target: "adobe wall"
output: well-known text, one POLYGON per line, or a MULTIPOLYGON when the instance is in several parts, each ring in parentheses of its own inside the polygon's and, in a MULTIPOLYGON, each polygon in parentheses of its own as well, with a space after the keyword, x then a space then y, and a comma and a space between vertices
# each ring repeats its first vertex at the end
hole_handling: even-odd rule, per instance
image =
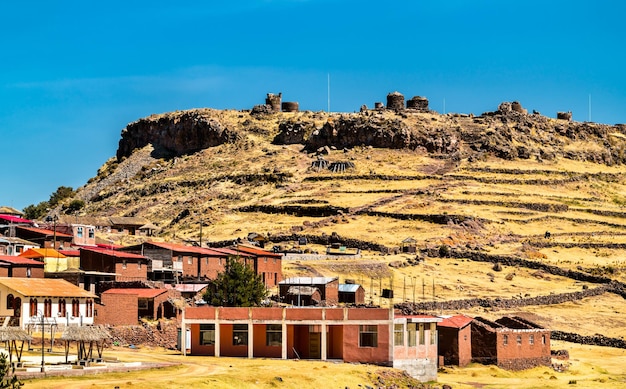
POLYGON ((136 261, 126 261, 126 266, 121 262, 115 263, 114 273, 118 274, 114 277, 116 281, 138 281, 147 280, 147 272, 148 268, 147 264, 136 261))

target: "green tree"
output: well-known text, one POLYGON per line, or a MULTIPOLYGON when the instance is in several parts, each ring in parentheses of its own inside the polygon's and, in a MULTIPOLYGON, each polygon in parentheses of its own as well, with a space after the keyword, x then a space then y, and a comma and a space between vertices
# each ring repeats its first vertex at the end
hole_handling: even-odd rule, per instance
POLYGON ((259 306, 263 300, 267 297, 267 291, 260 275, 255 274, 254 270, 243 263, 239 258, 229 257, 226 262, 224 271, 218 274, 217 278, 211 282, 207 291, 203 296, 205 301, 214 306, 241 307, 259 306))
POLYGON ((31 204, 24 208, 23 210, 26 219, 35 220, 41 219, 47 212, 47 211, 50 206, 47 201, 43 201, 36 205, 31 204))
POLYGON ((65 213, 68 214, 78 211, 84 207, 85 206, 85 202, 81 200, 77 199, 73 199, 70 203, 65 210, 65 213))
POLYGON ((19 381, 16 375, 9 375, 10 366, 7 358, 7 354, 3 353, 0 353, 0 388, 5 389, 17 389, 23 386, 23 383, 19 381))
POLYGON ((61 202, 61 201, 74 195, 74 191, 72 187, 59 186, 56 191, 50 195, 50 197, 49 201, 50 207, 54 207, 61 202))

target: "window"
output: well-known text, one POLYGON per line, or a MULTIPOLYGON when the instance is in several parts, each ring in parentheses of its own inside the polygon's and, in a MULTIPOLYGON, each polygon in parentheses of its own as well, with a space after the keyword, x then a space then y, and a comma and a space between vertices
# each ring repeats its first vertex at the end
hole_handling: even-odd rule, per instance
POLYGON ((375 325, 359 325, 359 347, 377 347, 377 337, 378 327, 375 325))
POLYGON ((182 254, 181 256, 180 254, 178 257, 178 262, 182 262, 183 258, 182 254))
POLYGON ((263 272, 262 275, 262 281, 265 285, 266 280, 265 277, 265 272, 263 272))
POLYGON ((44 316, 47 317, 51 317, 51 311, 52 303, 51 299, 45 299, 44 302, 44 316))
POLYGON ((503 344, 504 346, 508 345, 508 335, 504 334, 506 335, 503 335, 503 344))
POLYGON ((30 316, 37 316, 37 303, 38 305, 37 299, 30 298, 30 316))
POLYGON ((31 272, 31 268, 29 267, 27 267, 26 275, 28 279, 29 278, 30 278, 32 274, 31 272))
POLYGON ((88 236, 91 240, 92 239, 95 237, 95 232, 94 228, 89 228, 88 231, 88 236))
POLYGON ((430 343, 431 345, 435 345, 437 342, 437 336, 436 323, 430 323, 430 343))
POLYGON ((544 344, 545 346, 546 342, 546 335, 542 335, 542 344, 544 344))
POLYGON ((83 236, 83 227, 77 227, 77 236, 78 238, 82 238, 83 236))
POLYGON ((140 299, 138 299, 138 309, 144 310, 148 309, 148 299, 142 298, 140 299))
POLYGON ((215 324, 200 324, 200 344, 203 345, 214 345, 215 343, 215 324))
POLYGON ((187 261, 189 265, 193 264, 193 257, 189 256, 187 260, 187 261))
POLYGON ((268 258, 266 257, 264 257, 264 263, 267 263, 268 258))
POLYGON ((267 324, 266 327, 266 346, 280 346, 282 343, 282 324, 267 324))
POLYGON ((13 309, 14 307, 14 297, 12 294, 8 294, 7 296, 6 303, 6 308, 9 309, 13 309))
POLYGON ((65 299, 61 299, 58 303, 58 310, 61 317, 65 317, 66 315, 66 304, 65 299))
POLYGON ((416 323, 407 323, 408 344, 409 347, 413 347, 416 346, 416 335, 417 327, 416 323))
POLYGON ((534 335, 532 334, 530 335, 529 336, 529 343, 530 345, 534 345, 534 335))
POLYGON ((424 345, 425 343, 425 334, 424 323, 419 323, 419 343, 420 345, 424 345))
POLYGON ((394 345, 397 346, 403 346, 404 344, 404 324, 400 323, 401 324, 394 324, 394 345))
POLYGON ((522 339, 521 335, 517 335, 517 344, 520 345, 522 344, 522 339))
POLYGON ((87 300, 86 303, 86 317, 92 317, 93 315, 93 300, 87 300))
POLYGON ((234 324, 233 327, 233 345, 247 345, 248 343, 248 325, 246 324, 234 324))
POLYGON ((141 269, 142 268, 142 264, 140 259, 137 264, 138 264, 138 269, 141 269))
POLYGON ((125 260, 123 260, 122 265, 122 269, 126 269, 127 267, 127 261, 125 260))
POLYGON ((72 302, 72 316, 77 317, 81 316, 80 315, 80 303, 78 299, 73 299, 72 302))

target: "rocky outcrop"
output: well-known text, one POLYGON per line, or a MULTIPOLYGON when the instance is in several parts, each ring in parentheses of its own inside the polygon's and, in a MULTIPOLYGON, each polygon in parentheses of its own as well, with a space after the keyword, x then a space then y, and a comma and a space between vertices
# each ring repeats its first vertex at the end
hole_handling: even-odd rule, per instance
POLYGON ((181 111, 160 115, 153 115, 129 124, 122 132, 117 153, 117 159, 120 160, 131 155, 134 150, 152 144, 154 148, 154 154, 163 157, 170 157, 192 153, 210 147, 234 141, 239 137, 237 133, 226 128, 212 115, 210 110, 191 110, 187 111, 181 111))
POLYGON ((304 144, 306 137, 310 134, 311 130, 311 126, 306 124, 307 123, 299 122, 284 121, 279 124, 279 133, 275 137, 271 143, 278 144, 304 144))
POLYGON ((460 149, 455 133, 434 128, 411 129, 402 121, 398 119, 387 119, 379 117, 362 115, 354 115, 352 116, 344 116, 334 121, 327 121, 322 128, 313 132, 306 142, 306 149, 313 151, 324 146, 334 146, 339 149, 360 146, 370 146, 378 148, 405 149, 415 149, 422 148, 431 153, 454 154, 460 149))

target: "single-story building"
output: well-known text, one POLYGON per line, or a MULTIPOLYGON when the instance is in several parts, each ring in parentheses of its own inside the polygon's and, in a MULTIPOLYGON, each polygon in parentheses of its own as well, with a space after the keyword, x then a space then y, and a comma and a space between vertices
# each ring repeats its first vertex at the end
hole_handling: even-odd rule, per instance
POLYGON ((357 284, 349 284, 339 284, 338 289, 338 299, 339 303, 351 304, 360 305, 365 304, 365 290, 361 285, 357 284))
POLYGON ((58 326, 69 325, 88 325, 93 324, 94 308, 94 299, 96 295, 60 279, 36 278, 0 278, 0 316, 9 321, 10 325, 25 328, 30 324, 41 322, 42 315, 46 323, 53 323, 58 326))
POLYGON ((282 301, 284 300, 290 287, 301 287, 305 286, 318 289, 319 291, 321 300, 330 305, 339 303, 339 294, 338 296, 339 282, 338 277, 292 277, 279 282, 279 295, 282 301))
POLYGON ((114 288, 107 290, 101 294, 101 303, 97 307, 97 313, 95 324, 112 325, 136 325, 140 318, 160 319, 161 318, 171 318, 176 316, 176 310, 172 304, 168 301, 171 297, 180 295, 173 290, 169 289, 133 288, 114 288))
POLYGON ((0 255, 0 277, 14 277, 37 278, 44 278, 44 262, 17 256, 10 256, 0 255))
POLYGON ((436 323, 442 319, 426 315, 405 316, 386 308, 300 308, 296 307, 234 308, 204 306, 186 308, 183 312, 181 327, 185 336, 180 337, 179 347, 184 354, 199 355, 258 358, 307 359, 321 360, 336 359, 351 363, 369 363, 405 369, 409 374, 423 381, 437 380, 437 336, 436 323))
POLYGON ((472 359, 471 336, 471 328, 472 318, 464 315, 454 315, 456 316, 445 317, 441 322, 437 324, 438 328, 438 336, 439 356, 444 360, 439 364, 448 365, 455 365, 463 367, 469 364, 472 359))

